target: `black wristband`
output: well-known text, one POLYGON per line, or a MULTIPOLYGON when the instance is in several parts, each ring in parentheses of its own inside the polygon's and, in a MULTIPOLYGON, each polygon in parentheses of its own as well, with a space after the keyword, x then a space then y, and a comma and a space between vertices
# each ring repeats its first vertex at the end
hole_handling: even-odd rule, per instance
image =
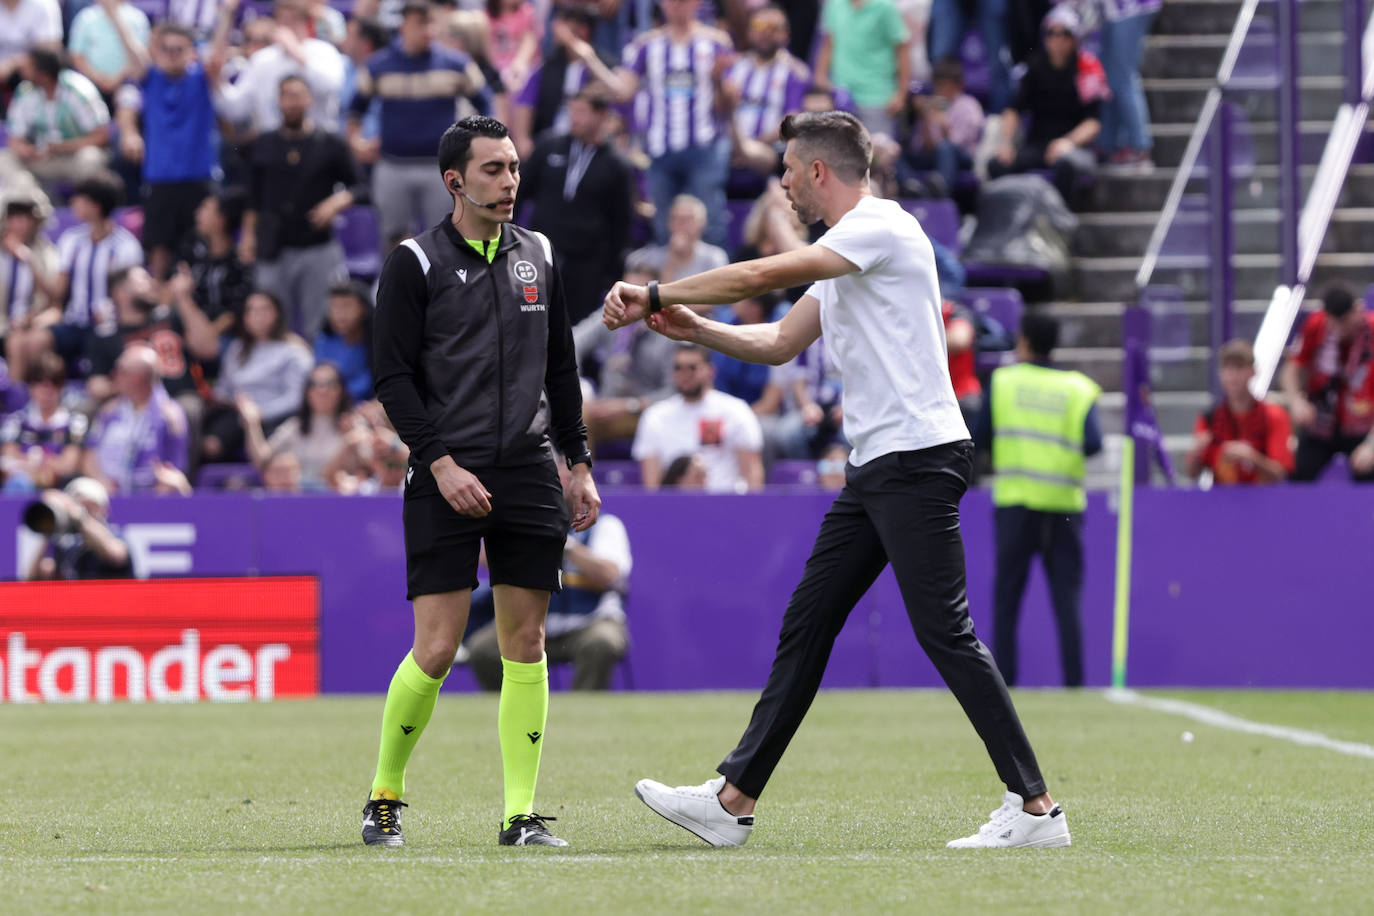
POLYGON ((650 315, 662 311, 662 305, 658 280, 650 280, 647 285, 650 315))
POLYGON ((593 464, 592 457, 589 451, 585 447, 580 454, 569 456, 565 459, 568 469, 572 470, 576 464, 584 464, 590 469, 593 464))

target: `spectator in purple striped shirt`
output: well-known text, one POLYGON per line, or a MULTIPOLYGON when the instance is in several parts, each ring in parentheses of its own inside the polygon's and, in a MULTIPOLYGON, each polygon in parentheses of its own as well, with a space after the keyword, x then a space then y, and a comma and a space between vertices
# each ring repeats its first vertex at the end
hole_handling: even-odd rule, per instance
POLYGON ((147 345, 135 344, 124 351, 116 363, 115 388, 118 395, 97 414, 87 439, 84 473, 98 480, 110 491, 182 490, 188 455, 188 425, 181 407, 162 388, 155 351, 147 345))
POLYGON ((811 79, 809 67, 786 50, 789 39, 789 27, 786 15, 779 7, 767 6, 755 11, 750 19, 749 34, 750 50, 728 70, 725 79, 725 91, 733 112, 735 163, 765 176, 773 174, 780 159, 779 130, 782 118, 787 114, 802 111, 803 97, 811 79))
POLYGON ((623 67, 617 70, 609 87, 620 102, 627 102, 641 90, 647 95, 647 114, 642 135, 649 159, 648 184, 655 210, 654 227, 657 240, 663 244, 668 238, 667 212, 674 198, 686 192, 704 202, 710 217, 705 238, 715 245, 725 240, 725 189, 731 152, 730 132, 723 118, 723 75, 733 61, 733 44, 726 33, 697 21, 700 0, 661 0, 665 25, 642 34, 625 49, 623 67))

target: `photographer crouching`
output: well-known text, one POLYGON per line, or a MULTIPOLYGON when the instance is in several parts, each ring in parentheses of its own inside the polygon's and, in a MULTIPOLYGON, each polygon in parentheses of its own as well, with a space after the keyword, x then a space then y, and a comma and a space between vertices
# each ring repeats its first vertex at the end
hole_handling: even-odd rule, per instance
POLYGON ((28 528, 44 539, 24 577, 29 580, 82 580, 132 578, 133 571, 129 548, 108 526, 109 496, 104 486, 89 476, 73 479, 63 490, 44 490, 39 498, 25 508, 22 520, 28 528))

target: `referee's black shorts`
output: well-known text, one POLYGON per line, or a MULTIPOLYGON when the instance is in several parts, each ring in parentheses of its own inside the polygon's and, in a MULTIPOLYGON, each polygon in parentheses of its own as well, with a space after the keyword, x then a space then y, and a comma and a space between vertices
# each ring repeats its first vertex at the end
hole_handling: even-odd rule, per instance
POLYGON ((571 520, 556 468, 551 459, 543 463, 517 467, 468 468, 491 494, 491 512, 483 518, 462 517, 440 493, 429 467, 412 465, 404 494, 403 522, 407 565, 407 598, 477 587, 479 544, 484 540, 491 585, 507 585, 553 592, 560 590, 560 569, 571 520))

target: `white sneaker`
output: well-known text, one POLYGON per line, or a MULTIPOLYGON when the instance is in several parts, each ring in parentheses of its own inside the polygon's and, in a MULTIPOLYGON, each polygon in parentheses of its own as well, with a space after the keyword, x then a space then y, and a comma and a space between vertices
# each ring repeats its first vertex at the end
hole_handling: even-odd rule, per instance
POLYGON ((1023 799, 1015 793, 1008 791, 1001 807, 991 813, 989 822, 982 826, 976 834, 949 842, 946 847, 959 849, 982 848, 1035 847, 1064 847, 1072 844, 1065 814, 1057 804, 1046 814, 1036 815, 1023 811, 1023 799))
POLYGON ((669 821, 687 830, 713 846, 740 846, 746 842, 754 824, 754 816, 736 816, 729 813, 719 801, 718 795, 725 783, 725 776, 720 776, 701 785, 670 787, 651 779, 642 779, 635 785, 635 794, 651 809, 669 821))

